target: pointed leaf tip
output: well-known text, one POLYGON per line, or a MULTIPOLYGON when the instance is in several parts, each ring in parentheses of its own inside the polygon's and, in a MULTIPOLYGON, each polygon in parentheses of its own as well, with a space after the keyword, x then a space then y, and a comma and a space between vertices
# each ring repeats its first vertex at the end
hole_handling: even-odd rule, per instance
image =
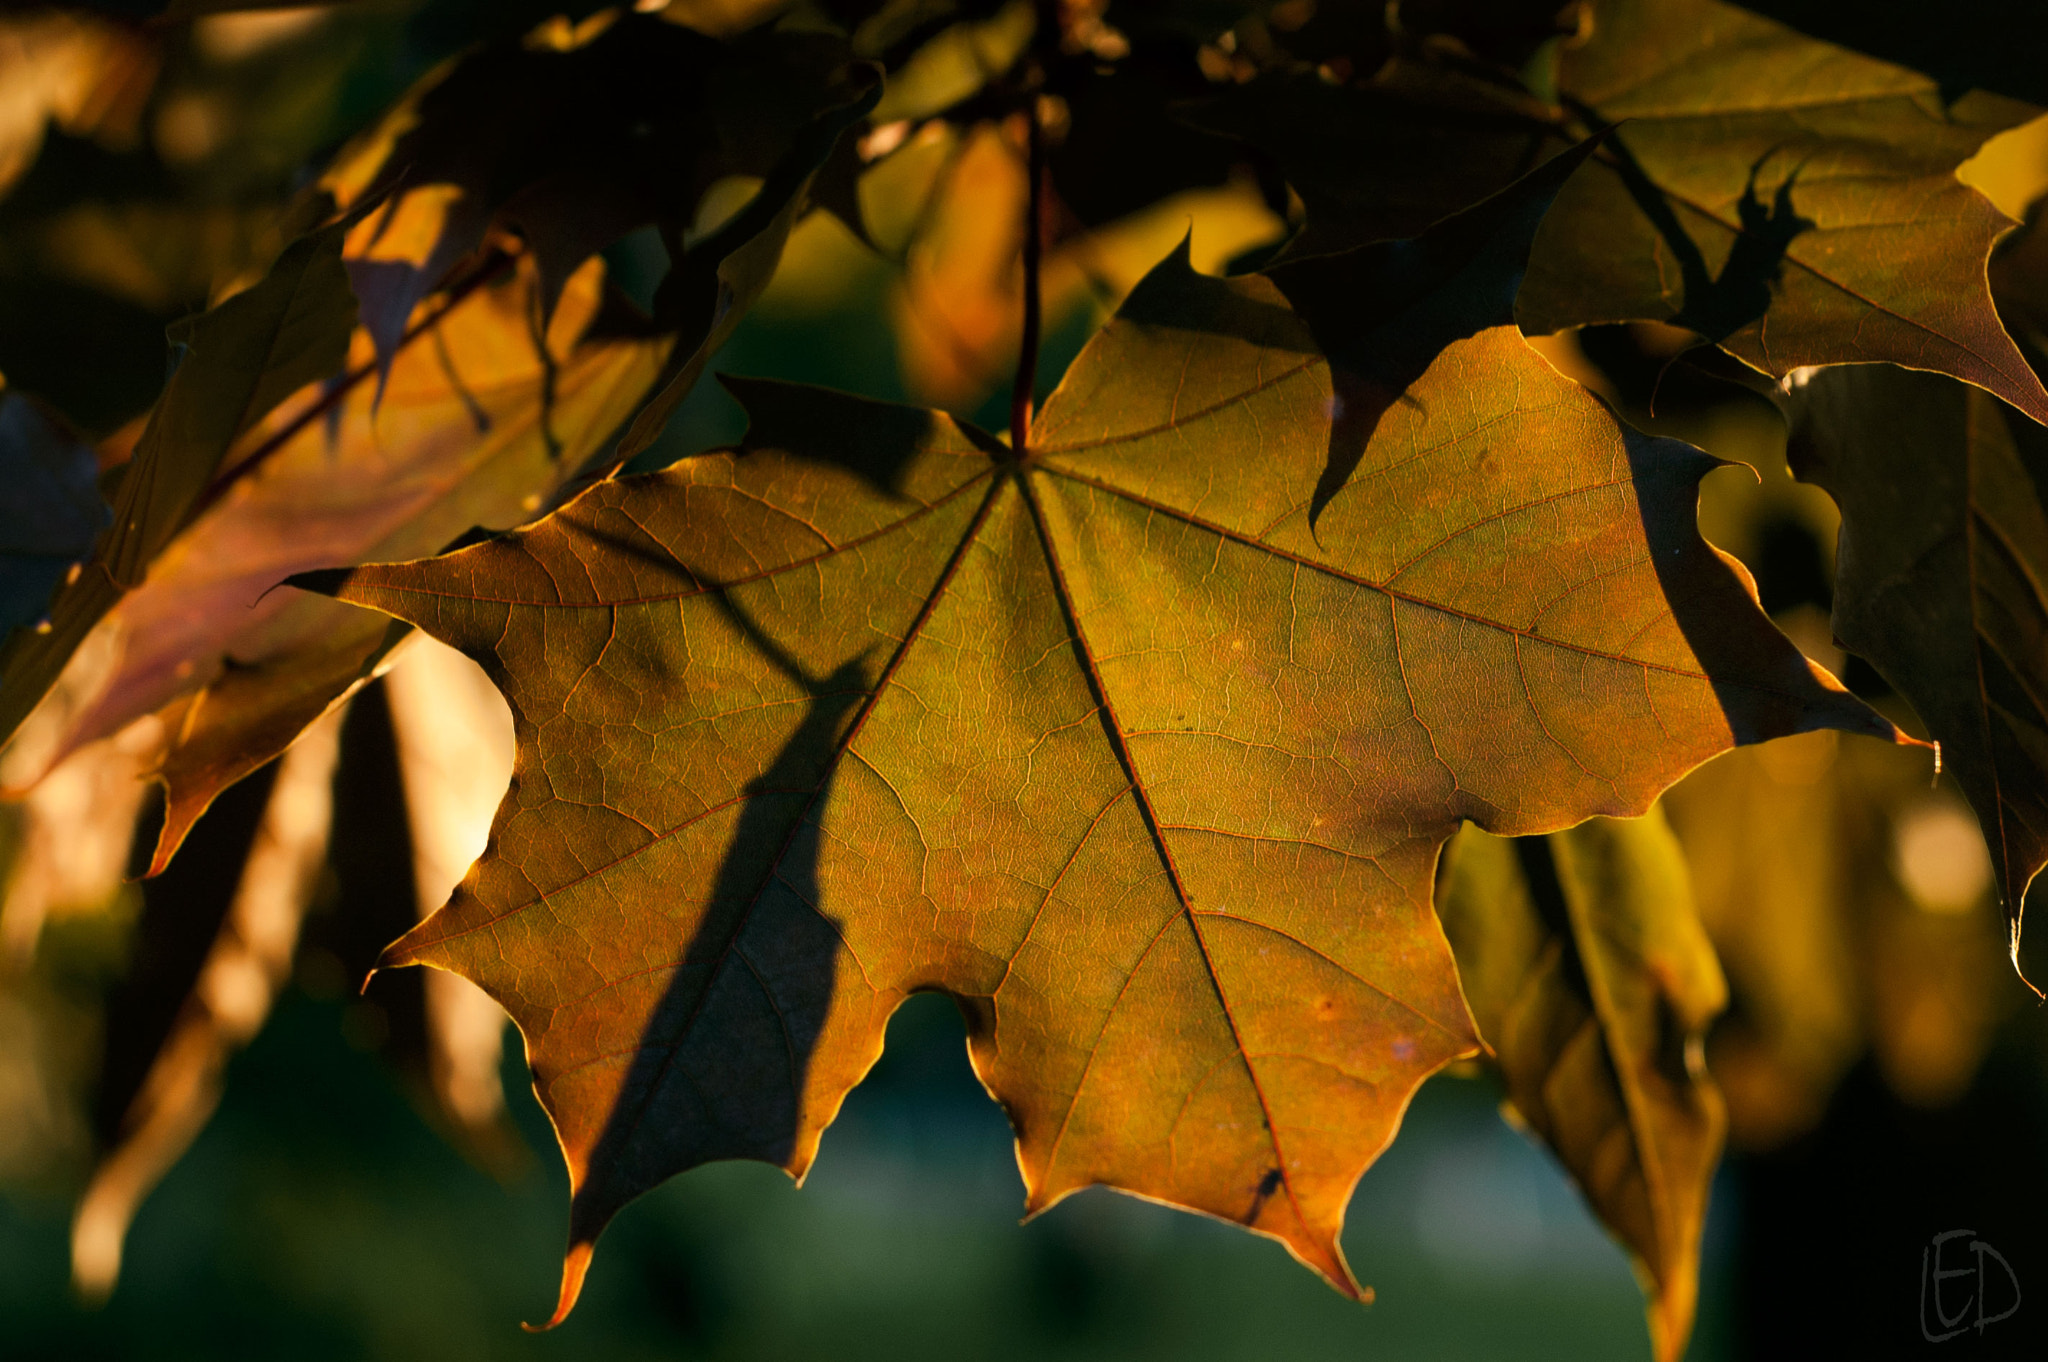
POLYGON ((344 567, 311 570, 292 574, 277 584, 338 598, 352 575, 353 569, 344 567))
POLYGON ((551 1317, 539 1325, 522 1321, 521 1329, 529 1333, 544 1333, 552 1330, 564 1322, 573 1309, 579 1297, 594 1250, 594 1242, 572 1243, 565 1255, 558 1301, 551 1317))
POLYGON ((211 807, 216 790, 207 790, 204 798, 180 798, 169 782, 158 779, 164 790, 164 812, 163 823, 148 867, 141 879, 152 879, 164 872, 200 817, 211 807))

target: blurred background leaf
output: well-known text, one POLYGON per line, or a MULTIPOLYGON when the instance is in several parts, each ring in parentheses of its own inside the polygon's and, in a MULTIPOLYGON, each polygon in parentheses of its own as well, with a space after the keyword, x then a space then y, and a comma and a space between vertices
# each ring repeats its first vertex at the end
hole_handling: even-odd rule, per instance
POLYGON ((1645 1286, 1653 1351, 1659 1362, 1675 1362, 1687 1351, 1697 1299, 1700 1243, 1726 1126, 1726 1111, 1704 1062, 1705 1029, 1726 1003, 1727 987, 1694 908, 1686 861, 1660 810, 1638 819, 1596 818, 1548 837, 1498 838, 1470 824, 1444 849, 1435 901, 1457 958, 1467 997, 1508 1092, 1506 1113, 1556 1154, 1605 1226, 1628 1247, 1645 1286))

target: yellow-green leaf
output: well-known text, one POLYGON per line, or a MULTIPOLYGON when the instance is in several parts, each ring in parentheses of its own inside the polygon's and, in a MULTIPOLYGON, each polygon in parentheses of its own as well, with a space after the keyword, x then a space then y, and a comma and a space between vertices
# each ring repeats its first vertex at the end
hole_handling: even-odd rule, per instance
POLYGON ((1726 983, 1694 908, 1684 856, 1660 812, 1636 820, 1595 819, 1545 839, 1501 839, 1468 827, 1449 846, 1436 900, 1474 1016, 1504 1078, 1510 1103, 1529 1128, 1555 1152, 1603 1221, 1630 1250, 1650 1298, 1649 1323, 1657 1358, 1671 1362, 1683 1355, 1697 1303, 1700 1235, 1726 1128, 1726 1107, 1704 1067, 1704 1028, 1726 1003, 1726 983))

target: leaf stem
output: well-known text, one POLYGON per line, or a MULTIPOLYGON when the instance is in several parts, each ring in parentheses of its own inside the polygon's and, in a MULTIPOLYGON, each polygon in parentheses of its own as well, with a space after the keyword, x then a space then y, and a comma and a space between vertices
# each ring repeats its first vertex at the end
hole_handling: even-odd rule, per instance
POLYGON ((1026 105, 1029 180, 1022 247, 1023 283, 1023 316, 1020 349, 1013 385, 1010 418, 1011 448, 1018 458, 1027 452, 1042 325, 1042 303, 1040 282, 1042 249, 1043 183, 1046 171, 1044 137, 1036 89, 1039 82, 1034 81, 1026 105))
MULTIPOLYGON (((362 382, 377 372, 378 364, 375 360, 333 378, 322 395, 245 457, 220 474, 203 489, 184 518, 182 526, 188 526, 219 502, 234 485, 249 476, 308 426, 335 408, 362 382)), ((404 333, 393 353, 434 332, 452 311, 479 288, 495 281, 515 263, 516 257, 502 253, 449 290, 442 307, 404 333)))

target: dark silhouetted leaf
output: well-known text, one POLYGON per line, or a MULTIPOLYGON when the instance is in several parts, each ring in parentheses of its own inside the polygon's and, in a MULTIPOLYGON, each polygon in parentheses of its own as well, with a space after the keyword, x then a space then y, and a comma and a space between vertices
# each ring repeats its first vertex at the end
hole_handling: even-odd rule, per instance
POLYGON ((1326 257, 1311 257, 1276 265, 1268 273, 1309 325, 1329 362, 1333 389, 1329 458, 1309 508, 1310 525, 1348 484, 1381 417, 1452 342, 1472 336, 1499 317, 1512 315, 1534 236, 1556 193, 1592 154, 1597 143, 1589 140, 1524 177, 1519 193, 1499 196, 1445 220, 1415 240, 1326 257))
POLYGON ((1234 148, 1222 138, 1200 132, 1172 116, 1172 103, 1207 92, 1192 62, 1180 68, 1165 61, 1147 62, 1136 56, 1107 71, 1091 63, 1078 69, 1061 91, 1069 107, 1069 125, 1048 158, 1049 175, 1062 203, 1085 225, 1096 226, 1128 215, 1182 190, 1225 183, 1238 157, 1234 148))
POLYGON ((0 483, 8 490, 0 505, 0 639, 41 619, 68 571, 89 555, 110 514, 98 490, 98 463, 95 452, 27 397, 0 387, 0 483))
POLYGON ((657 298, 657 319, 676 326, 679 340, 653 391, 620 440, 614 458, 621 462, 653 445, 667 420, 700 379, 704 368, 772 278, 789 234, 804 210, 812 178, 826 164, 838 139, 871 109, 881 87, 871 68, 857 67, 839 97, 799 130, 752 200, 730 219, 680 256, 657 298))
POLYGON ((728 43, 651 15, 601 12, 573 29, 564 19, 544 25, 524 41, 490 43, 430 77, 329 172, 325 183, 344 205, 382 201, 351 242, 349 268, 380 363, 388 365, 419 304, 480 246, 494 222, 528 241, 539 265, 541 316, 548 316, 568 278, 592 254, 644 225, 658 228, 674 265, 655 298, 657 325, 681 337, 673 362, 621 446, 621 459, 647 446, 699 375, 703 363, 767 282, 814 173, 825 163, 842 131, 865 114, 879 94, 878 71, 851 58, 844 42, 825 33, 760 31, 728 43), (763 177, 761 191, 729 221, 697 240, 696 215, 708 189, 730 176, 763 177))
POLYGON ((1342 86, 1308 72, 1275 72, 1185 111, 1195 125, 1242 139, 1273 157, 1303 200, 1308 218, 1288 253, 1315 256, 1367 242, 1415 236, 1433 223, 1479 201, 1564 149, 1571 139, 1551 110, 1520 92, 1444 74, 1427 65, 1401 59, 1378 68, 1376 78, 1342 86))
POLYGON ((1798 427, 1791 453, 1796 474, 1824 488, 1842 509, 1833 628, 1842 645, 1866 659, 1914 706, 1983 823, 1998 871, 2017 968, 2025 891, 2048 858, 2048 557, 2048 432, 1987 394, 1941 377, 1854 366, 1816 375, 1795 394, 1798 427))

